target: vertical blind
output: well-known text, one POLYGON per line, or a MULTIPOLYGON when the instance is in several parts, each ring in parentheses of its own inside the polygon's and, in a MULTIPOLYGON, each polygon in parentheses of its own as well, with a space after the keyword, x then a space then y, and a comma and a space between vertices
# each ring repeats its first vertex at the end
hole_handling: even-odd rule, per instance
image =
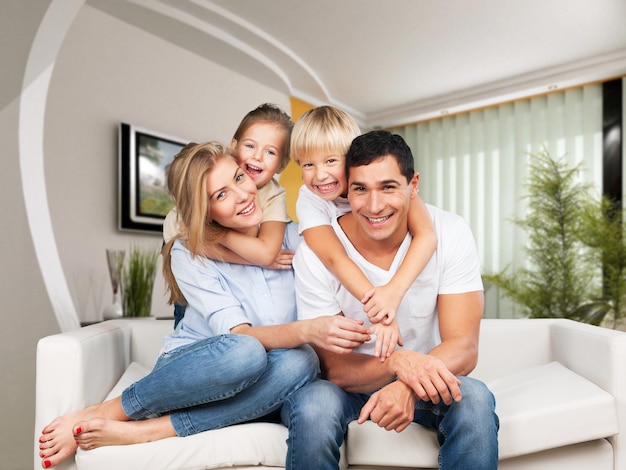
POLYGON ((483 273, 496 273, 508 266, 514 269, 525 264, 524 247, 526 240, 525 233, 511 222, 514 217, 524 217, 527 208, 524 200, 526 179, 528 174, 529 156, 545 149, 555 158, 564 158, 569 165, 581 164, 580 180, 592 184, 598 196, 602 186, 602 85, 596 84, 549 94, 456 115, 391 129, 395 133, 402 135, 412 149, 420 176, 420 194, 424 201, 463 216, 470 225, 477 243, 483 273))

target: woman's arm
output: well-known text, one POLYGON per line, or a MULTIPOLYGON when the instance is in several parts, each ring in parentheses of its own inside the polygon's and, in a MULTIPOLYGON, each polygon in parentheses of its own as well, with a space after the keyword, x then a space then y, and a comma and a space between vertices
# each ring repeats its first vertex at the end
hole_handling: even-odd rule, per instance
POLYGON ((300 320, 285 324, 268 326, 252 326, 247 323, 238 325, 231 329, 231 333, 238 334, 244 334, 255 337, 264 345, 267 350, 298 347, 303 344, 309 344, 320 350, 327 351, 340 355, 351 353, 353 349, 370 340, 367 329, 362 322, 339 315, 323 316, 312 319, 300 320))

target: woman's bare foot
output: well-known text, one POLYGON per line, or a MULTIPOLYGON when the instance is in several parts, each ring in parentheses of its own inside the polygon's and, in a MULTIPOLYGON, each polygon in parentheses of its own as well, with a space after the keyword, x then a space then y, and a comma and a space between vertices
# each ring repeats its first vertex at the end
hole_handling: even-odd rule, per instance
POLYGON ((77 422, 75 427, 80 428, 80 432, 74 436, 76 442, 82 450, 89 450, 104 446, 115 445, 124 445, 149 442, 169 437, 175 437, 176 433, 168 416, 138 421, 121 421, 99 418, 95 418, 90 420, 77 422))
POLYGON ((42 459, 42 468, 50 468, 55 466, 74 454, 78 446, 75 436, 81 433, 80 426, 76 426, 77 422, 84 421, 100 417, 113 417, 113 419, 127 419, 123 413, 120 416, 121 404, 120 399, 113 399, 103 404, 93 405, 82 410, 66 414, 55 419, 42 430, 42 434, 39 439, 40 456, 42 459))

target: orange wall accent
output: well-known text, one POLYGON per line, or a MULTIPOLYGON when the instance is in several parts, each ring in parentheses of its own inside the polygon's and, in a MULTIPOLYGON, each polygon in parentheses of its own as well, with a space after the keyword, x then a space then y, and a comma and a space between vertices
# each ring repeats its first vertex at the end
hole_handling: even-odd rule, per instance
MULTIPOLYGON (((279 179, 280 183, 286 190, 287 208, 287 212, 289 216, 293 221, 297 221, 295 207, 299 189, 302 184, 301 171, 299 166, 292 160, 280 175, 279 179)), ((296 122, 299 117, 307 111, 315 106, 295 98, 290 98, 292 120, 296 122)))

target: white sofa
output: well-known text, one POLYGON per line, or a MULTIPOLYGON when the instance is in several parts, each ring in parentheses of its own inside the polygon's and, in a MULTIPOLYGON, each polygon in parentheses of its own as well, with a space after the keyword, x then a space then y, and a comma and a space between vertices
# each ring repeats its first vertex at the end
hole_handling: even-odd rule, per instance
MULTIPOLYGON (((504 470, 531 469, 626 469, 626 463, 626 344, 626 333, 586 325, 563 319, 482 320, 479 363, 472 375, 485 381, 495 393, 500 424, 500 468, 504 470)), ((127 385, 149 371, 162 343, 162 337, 172 329, 172 320, 125 319, 104 322, 40 339, 37 351, 36 413, 34 455, 35 468, 40 468, 37 439, 43 426, 57 416, 117 394, 127 385)), ((109 447, 77 452, 76 458, 63 463, 59 469, 116 470, 149 468, 153 470, 280 467, 284 466, 287 430, 280 424, 251 423, 180 438, 172 438, 145 444, 109 447)), ((402 433, 388 432, 369 422, 362 425, 351 423, 342 453, 342 467, 353 469, 408 468, 437 468, 438 446, 434 432, 414 424, 402 433)))

